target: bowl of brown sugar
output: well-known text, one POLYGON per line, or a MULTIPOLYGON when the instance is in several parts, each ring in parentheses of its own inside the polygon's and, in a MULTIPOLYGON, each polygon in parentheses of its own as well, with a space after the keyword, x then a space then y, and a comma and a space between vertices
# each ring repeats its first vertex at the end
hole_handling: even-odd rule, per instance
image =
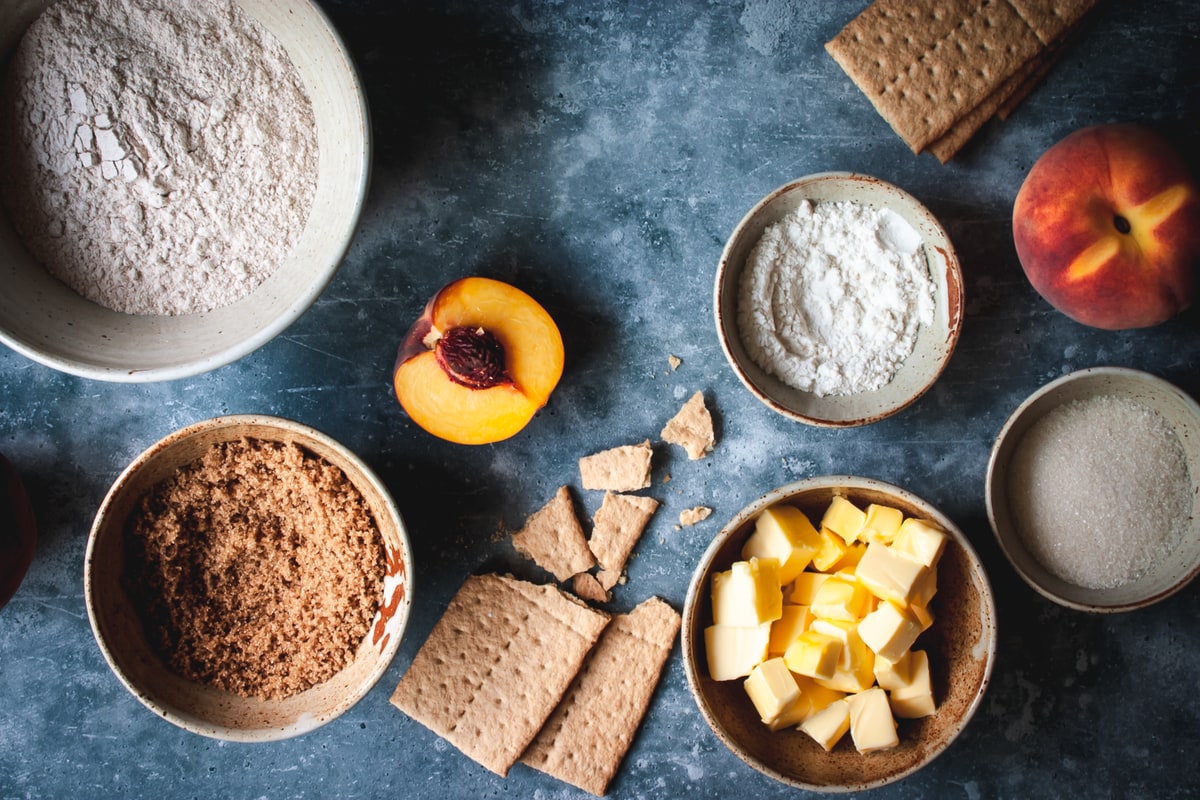
POLYGON ((110 668, 137 699, 159 716, 190 731, 225 741, 269 741, 308 733, 349 709, 373 687, 394 657, 406 627, 412 603, 411 550, 403 521, 384 484, 357 456, 327 435, 287 419, 239 414, 202 421, 168 435, 141 454, 117 478, 100 506, 89 536, 85 565, 85 599, 94 636, 110 668))
POLYGON ((354 235, 369 184, 371 141, 367 101, 354 66, 332 23, 312 0, 216 0, 204 3, 146 0, 117 3, 57 0, 0 4, 0 64, 5 65, 0 105, 0 342, 45 366, 88 378, 120 382, 148 382, 193 376, 230 363, 265 345, 306 311, 334 278, 354 235))
POLYGON ((1097 367, 1073 372, 1044 385, 1018 406, 1005 423, 993 446, 987 471, 986 502, 990 523, 1008 560, 1021 577, 1041 595, 1063 606, 1096 613, 1126 612, 1164 600, 1191 582, 1200 572, 1200 405, 1176 386, 1156 376, 1129 368, 1097 367))

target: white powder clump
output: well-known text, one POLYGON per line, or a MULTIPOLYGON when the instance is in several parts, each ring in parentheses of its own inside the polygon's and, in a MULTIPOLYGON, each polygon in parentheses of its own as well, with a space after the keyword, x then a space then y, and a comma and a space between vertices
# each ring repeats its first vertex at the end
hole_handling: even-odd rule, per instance
POLYGON ((27 31, 13 57, 6 77, 3 113, 4 201, 27 248, 50 272, 83 296, 113 310, 134 314, 182 314, 202 312, 240 300, 267 278, 291 251, 307 221, 315 191, 318 156, 313 108, 294 66, 281 44, 230 0, 62 0, 46 10, 27 31))
POLYGON ((811 203, 806 200, 795 212, 767 228, 747 259, 739 287, 738 319, 743 343, 755 364, 795 388, 822 396, 852 394, 875 390, 889 383, 915 346, 920 326, 934 322, 934 291, 919 233, 895 212, 849 201, 811 203))
POLYGON ((1077 586, 1095 589, 1115 588, 1136 579, 1177 547, 1192 519, 1192 480, 1179 438, 1159 413, 1138 401, 1112 394, 1073 401, 1049 412, 1026 431, 1013 454, 1007 496, 1019 535, 1031 555, 1051 573, 1077 586))

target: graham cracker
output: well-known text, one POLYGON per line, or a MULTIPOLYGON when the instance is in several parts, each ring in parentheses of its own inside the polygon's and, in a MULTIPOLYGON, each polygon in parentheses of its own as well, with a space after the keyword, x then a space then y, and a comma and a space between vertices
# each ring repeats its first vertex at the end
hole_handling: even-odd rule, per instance
POLYGON ((1094 4, 1092 0, 877 0, 827 43, 825 48, 915 153, 930 146, 1051 44, 1061 38, 1094 4))
POLYGON ((606 490, 616 492, 633 491, 651 486, 651 469, 652 447, 648 439, 639 444, 620 446, 578 459, 582 488, 593 490, 606 490))
POLYGON ((568 486, 561 486, 551 500, 543 507, 529 516, 522 528, 511 537, 515 550, 532 559, 561 582, 587 570, 596 564, 576 512, 568 486))
POLYGON ((503 575, 470 576, 459 590, 390 697, 393 705, 454 745, 467 756, 502 777, 527 748, 563 696, 608 621, 608 616, 548 585, 540 586, 503 575))
POLYGON ((606 603, 611 599, 609 591, 611 587, 605 588, 595 575, 589 572, 583 572, 573 576, 572 587, 575 594, 582 599, 596 603, 606 603))
MULTIPOLYGON (((619 574, 650 519, 658 508, 658 501, 650 497, 607 492, 593 519, 593 527, 589 545, 598 562, 605 572, 619 574)), ((606 576, 602 575, 600 584, 604 585, 606 576)))
POLYGON ((628 614, 613 619, 558 707, 521 759, 522 763, 597 796, 603 796, 628 751, 644 717, 680 627, 680 614, 659 598, 649 598, 628 614))
POLYGON ((706 406, 702 392, 697 391, 691 397, 666 425, 660 434, 664 441, 684 447, 690 460, 701 459, 712 450, 715 443, 712 417, 706 406))
POLYGON ((708 518, 712 512, 711 508, 704 506, 697 506, 680 511, 679 520, 681 526, 692 526, 708 518))
POLYGON ((597 575, 597 580, 600 585, 606 592, 610 592, 618 584, 622 582, 623 569, 600 569, 597 575))

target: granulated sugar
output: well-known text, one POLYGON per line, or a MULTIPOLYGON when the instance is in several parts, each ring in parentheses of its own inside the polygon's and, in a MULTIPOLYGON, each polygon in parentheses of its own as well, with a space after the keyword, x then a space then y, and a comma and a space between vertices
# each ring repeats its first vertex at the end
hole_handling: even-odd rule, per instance
POLYGON ((917 231, 895 212, 852 202, 823 202, 814 204, 806 201, 793 214, 767 228, 747 259, 739 287, 738 321, 744 346, 754 362, 792 387, 821 396, 851 394, 874 390, 887 384, 914 348, 921 324, 932 324, 934 312, 933 286, 917 231))
POLYGON ((173 0, 62 0, 46 10, 27 31, 15 53, 6 77, 2 121, 5 204, 27 248, 50 272, 84 297, 114 310, 135 314, 181 314, 207 311, 239 300, 266 279, 292 250, 307 221, 315 190, 318 157, 314 113, 298 74, 282 45, 230 0, 177 1, 173 0))
POLYGON ((1154 409, 1129 398, 1107 395, 1071 402, 1048 413, 1025 433, 1014 453, 1008 498, 1021 538, 1030 552, 1048 571, 1075 585, 1093 589, 1114 588, 1138 578, 1178 545, 1190 520, 1192 483, 1185 456, 1176 434, 1154 409))

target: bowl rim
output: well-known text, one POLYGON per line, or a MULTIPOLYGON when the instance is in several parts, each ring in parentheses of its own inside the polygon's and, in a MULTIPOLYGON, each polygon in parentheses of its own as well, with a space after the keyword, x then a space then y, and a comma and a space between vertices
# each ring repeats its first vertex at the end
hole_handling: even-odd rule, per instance
MULTIPOLYGON (((814 427, 845 428, 868 425, 899 413, 914 403, 933 387, 948 365, 960 336, 965 307, 964 298, 964 281, 958 256, 948 232, 927 206, 909 192, 890 182, 866 173, 833 170, 813 173, 796 178, 771 190, 742 215, 727 238, 718 261, 712 296, 713 317, 719 343, 727 361, 740 381, 759 401, 780 415, 814 427), (778 401, 756 383, 734 352, 722 320, 722 287, 727 273, 735 269, 740 273, 743 265, 731 265, 732 251, 746 229, 761 211, 781 197, 804 186, 825 181, 852 181, 875 186, 885 192, 894 194, 916 211, 924 223, 939 233, 947 247, 938 247, 946 261, 950 278, 947 288, 951 296, 946 298, 948 313, 948 326, 944 354, 929 379, 912 395, 873 414, 847 419, 832 419, 799 412, 778 401)), ((736 300, 735 317, 730 323, 730 328, 736 328, 736 300)))
POLYGON ((966 535, 950 518, 934 505, 911 491, 879 479, 845 474, 835 474, 800 479, 769 490, 741 509, 724 525, 705 550, 690 577, 683 609, 681 631, 683 664, 689 692, 706 722, 720 741, 747 765, 770 778, 794 788, 825 793, 847 793, 865 791, 897 782, 921 770, 950 748, 967 727, 981 705, 992 677, 998 651, 998 626, 995 593, 982 560, 966 535), (700 670, 689 637, 699 611, 705 576, 721 548, 762 510, 805 491, 851 489, 892 493, 906 502, 926 510, 962 548, 973 567, 974 576, 979 582, 981 638, 986 644, 983 669, 978 688, 953 732, 938 749, 928 752, 923 760, 909 768, 878 779, 839 785, 809 783, 782 773, 730 744, 733 737, 720 725, 699 684, 700 670))
MULTIPOLYGON (((190 732, 218 740, 255 743, 288 739, 310 732, 332 721, 353 707, 374 688, 394 659, 412 617, 414 583, 413 576, 413 549, 404 520, 384 482, 356 453, 320 430, 286 418, 262 414, 232 414, 197 421, 171 432, 147 447, 123 469, 105 494, 91 525, 86 543, 83 572, 85 605, 92 634, 109 668, 127 690, 156 716, 190 732), (366 484, 378 495, 388 515, 392 518, 403 564, 403 597, 389 619, 395 625, 378 656, 353 689, 323 714, 303 713, 289 726, 233 727, 207 721, 162 703, 132 680, 103 634, 105 624, 100 618, 95 597, 94 554, 107 512, 126 489, 132 476, 167 450, 196 435, 242 425, 271 428, 291 434, 304 445, 310 441, 337 453, 349 463, 362 479, 353 481, 356 487, 366 484)), ((385 605, 388 580, 386 576, 379 609, 385 605)), ((371 624, 371 631, 381 616, 378 610, 371 624)))
MULTIPOLYGON (((335 242, 331 242, 328 263, 312 276, 307 288, 265 325, 247 337, 188 361, 164 366, 121 368, 83 360, 39 347, 38 340, 0 324, 0 342, 29 359, 52 369, 78 377, 116 383, 145 383, 183 379, 206 373, 239 360, 264 346, 278 336, 308 310, 333 281, 353 243, 366 202, 374 169, 373 138, 369 105, 360 73, 340 33, 326 12, 313 0, 300 0, 322 24, 333 51, 346 64, 348 84, 354 89, 350 101, 356 117, 361 120, 361 148, 355 148, 359 163, 352 203, 345 209, 349 223, 335 242)), ((190 316, 201 317, 213 312, 203 312, 190 316)))
MULTIPOLYGON (((1200 574, 1200 562, 1178 581, 1158 592, 1124 602, 1102 603, 1077 600, 1055 591, 1042 583, 1023 563, 1016 553, 1019 535, 1013 529, 1002 533, 997 511, 999 500, 995 495, 999 478, 998 464, 1002 454, 1020 444, 1011 438, 1014 430, 1021 422, 1022 417, 1041 400, 1066 385, 1080 381, 1109 377, 1126 378, 1179 398, 1200 424, 1200 403, 1174 384, 1152 373, 1134 368, 1114 366, 1095 366, 1076 370, 1043 384, 1022 400, 1006 418, 991 446, 985 477, 985 505, 990 527, 999 546, 1010 566, 1027 585, 1044 598, 1066 608, 1093 614, 1113 614, 1136 610, 1158 603, 1181 591, 1200 574)), ((1037 563, 1031 554, 1028 561, 1037 563)))

